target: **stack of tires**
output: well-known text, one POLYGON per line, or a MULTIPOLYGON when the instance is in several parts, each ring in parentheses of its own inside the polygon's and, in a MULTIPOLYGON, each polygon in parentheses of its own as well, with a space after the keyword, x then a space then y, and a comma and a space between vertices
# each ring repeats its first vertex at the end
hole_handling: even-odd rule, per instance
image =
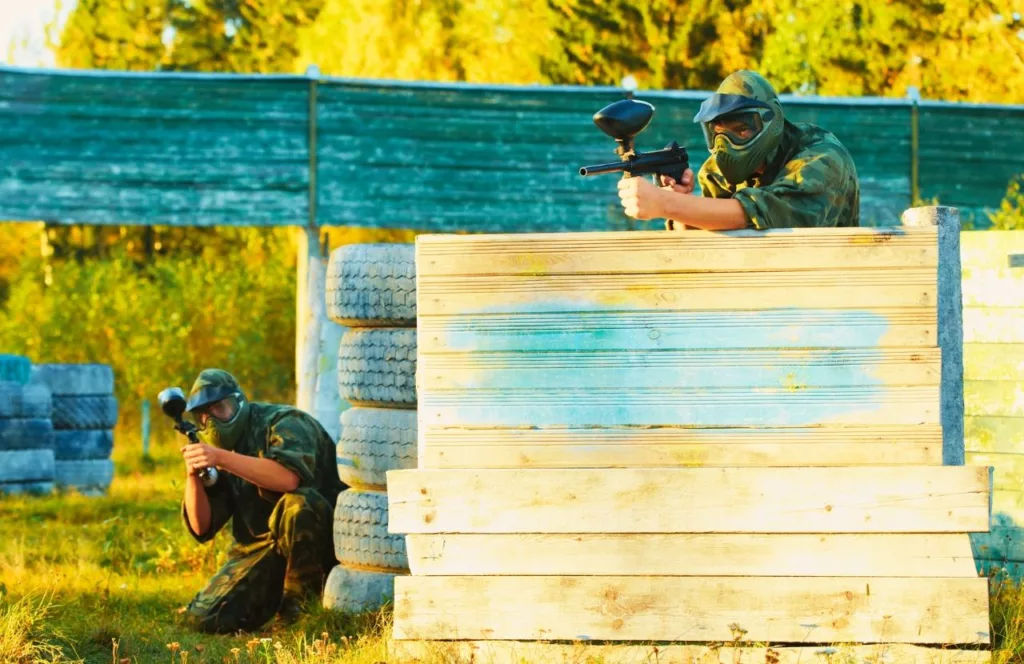
POLYGON ((118 404, 114 394, 114 376, 112 367, 102 364, 82 363, 78 364, 43 364, 32 366, 32 381, 47 386, 52 396, 52 423, 54 431, 55 477, 58 488, 73 489, 84 495, 101 495, 106 493, 113 478, 114 468, 111 456, 114 441, 113 430, 118 418, 118 404))
POLYGON ((338 396, 352 405, 340 415, 341 428, 337 449, 339 478, 351 487, 339 495, 335 510, 334 543, 338 563, 327 580, 322 604, 327 608, 352 613, 379 608, 393 599, 395 575, 409 574, 404 536, 388 533, 387 471, 416 467, 416 305, 414 244, 349 244, 331 252, 326 287, 328 317, 347 328, 338 345, 338 396))
POLYGON ((55 475, 54 436, 51 420, 52 401, 50 392, 45 386, 31 384, 31 359, 18 355, 0 354, 0 494, 8 495, 27 494, 48 494, 53 492, 55 475))

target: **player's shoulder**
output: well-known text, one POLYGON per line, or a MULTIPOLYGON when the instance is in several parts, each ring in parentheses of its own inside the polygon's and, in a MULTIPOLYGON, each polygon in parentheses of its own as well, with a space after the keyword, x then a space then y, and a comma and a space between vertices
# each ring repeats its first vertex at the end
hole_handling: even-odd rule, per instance
POLYGON ((834 133, 818 125, 810 123, 792 123, 792 130, 787 137, 790 143, 785 171, 791 173, 798 171, 807 176, 833 181, 837 179, 848 181, 856 181, 856 167, 850 152, 834 133))
POLYGON ((250 403, 253 409, 253 425, 271 432, 287 432, 304 435, 317 435, 318 422, 310 415, 304 411, 292 405, 261 402, 250 403))
POLYGON ((813 123, 800 122, 791 124, 793 129, 790 139, 794 144, 792 150, 793 158, 812 156, 826 157, 831 160, 845 164, 853 164, 852 156, 848 149, 833 132, 813 123))

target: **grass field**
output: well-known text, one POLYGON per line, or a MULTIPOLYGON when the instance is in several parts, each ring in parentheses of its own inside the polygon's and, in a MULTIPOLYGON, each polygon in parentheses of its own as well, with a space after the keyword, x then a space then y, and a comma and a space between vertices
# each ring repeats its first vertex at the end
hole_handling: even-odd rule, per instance
MULTIPOLYGON (((386 648, 390 614, 385 610, 371 615, 345 616, 311 604, 300 621, 288 627, 269 625, 262 632, 241 636, 211 636, 192 632, 181 623, 180 611, 223 561, 230 536, 225 532, 211 545, 198 545, 184 532, 179 514, 182 486, 182 465, 174 442, 155 445, 151 459, 142 460, 138 443, 121 434, 114 449, 117 474, 108 497, 90 498, 77 495, 0 498, 0 662, 179 663, 248 662, 368 664, 391 661, 386 648)), ((996 664, 1024 662, 1024 590, 1010 585, 993 583, 992 622, 997 644, 996 664)))

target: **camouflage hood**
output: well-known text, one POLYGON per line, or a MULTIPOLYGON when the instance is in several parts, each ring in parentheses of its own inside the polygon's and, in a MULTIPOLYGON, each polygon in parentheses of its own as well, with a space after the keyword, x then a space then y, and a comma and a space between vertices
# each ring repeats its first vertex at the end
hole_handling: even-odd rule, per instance
POLYGON ((740 70, 727 77, 712 96, 703 102, 693 121, 701 124, 707 145, 720 172, 732 184, 738 184, 749 179, 760 166, 771 160, 779 148, 785 124, 785 117, 777 95, 771 84, 758 73, 747 70, 740 70), (748 127, 752 135, 741 139, 727 131, 716 130, 714 121, 727 118, 732 119, 748 127))

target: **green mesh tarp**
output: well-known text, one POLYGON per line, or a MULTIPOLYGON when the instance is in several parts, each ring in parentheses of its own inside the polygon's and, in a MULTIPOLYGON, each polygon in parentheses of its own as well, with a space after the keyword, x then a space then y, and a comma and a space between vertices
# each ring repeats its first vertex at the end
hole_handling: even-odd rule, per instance
MULTIPOLYGON (((592 125, 593 112, 626 94, 613 88, 402 83, 305 77, 52 71, 0 68, 0 219, 99 224, 242 225, 340 225, 414 228, 431 232, 520 232, 655 228, 658 222, 640 222, 624 217, 616 193, 617 174, 581 178, 579 166, 616 160, 614 142, 592 125)), ((893 225, 912 200, 915 159, 920 197, 958 207, 980 227, 986 226, 985 209, 998 206, 1011 176, 1024 172, 1024 108, 924 102, 917 105, 918 143, 913 145, 914 105, 906 99, 785 98, 784 104, 790 119, 818 123, 835 132, 853 154, 862 186, 862 224, 893 225)), ((643 92, 635 95, 656 105, 656 117, 636 141, 639 150, 660 149, 674 140, 687 148, 695 171, 708 155, 692 116, 708 92, 643 92)))

